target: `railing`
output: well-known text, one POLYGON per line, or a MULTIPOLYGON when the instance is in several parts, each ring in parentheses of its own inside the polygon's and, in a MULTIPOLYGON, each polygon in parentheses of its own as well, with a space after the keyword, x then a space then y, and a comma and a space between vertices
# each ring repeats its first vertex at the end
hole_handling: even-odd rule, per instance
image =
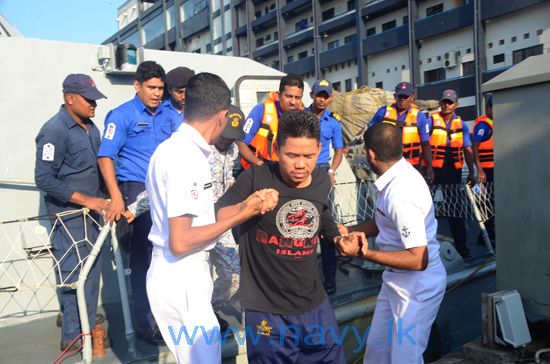
MULTIPOLYGON (((84 288, 89 273, 109 234, 114 255, 125 326, 125 331, 128 341, 128 357, 133 357, 135 353, 134 333, 130 313, 122 258, 114 228, 107 224, 103 226, 85 209, 66 211, 53 216, 47 215, 2 222, 0 222, 0 230, 2 238, 2 249, 0 255, 0 297, 9 296, 1 308, 0 317, 17 316, 33 314, 27 310, 31 302, 36 299, 38 290, 46 288, 56 288, 75 289, 77 293, 77 301, 83 339, 82 354, 84 363, 92 363, 92 347, 88 314, 84 288), (51 241, 53 235, 56 230, 70 239, 70 247, 65 251, 55 254, 51 241), (76 236, 69 226, 75 223, 76 219, 82 219, 84 236, 76 236), (10 303, 16 303, 22 308, 20 312, 9 311, 10 303), (93 242, 91 238, 91 229, 99 229, 99 235, 93 242), (46 226, 48 221, 52 222, 50 230, 46 226), (77 263, 73 266, 70 260, 76 259, 77 263), (32 292, 26 295, 22 292, 32 292), (26 298, 30 302, 23 302, 26 298)), ((40 306, 35 313, 45 312, 40 306)), ((63 360, 63 354, 55 360, 63 360)))

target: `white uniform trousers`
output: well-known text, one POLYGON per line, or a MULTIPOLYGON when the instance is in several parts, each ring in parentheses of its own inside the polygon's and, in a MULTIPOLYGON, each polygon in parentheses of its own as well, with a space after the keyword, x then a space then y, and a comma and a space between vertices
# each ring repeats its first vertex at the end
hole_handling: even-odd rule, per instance
POLYGON ((221 363, 221 346, 219 338, 219 324, 214 314, 211 303, 213 285, 209 267, 208 252, 199 252, 179 259, 173 258, 168 251, 155 248, 153 252, 152 261, 147 274, 147 292, 153 314, 160 330, 163 338, 178 363, 206 364, 221 363))
POLYGON ((424 271, 399 271, 386 268, 382 276, 383 282, 381 290, 378 296, 376 307, 367 341, 367 346, 363 364, 420 364, 424 363, 422 355, 427 346, 432 325, 436 317, 446 289, 446 270, 439 259, 431 265, 424 271))

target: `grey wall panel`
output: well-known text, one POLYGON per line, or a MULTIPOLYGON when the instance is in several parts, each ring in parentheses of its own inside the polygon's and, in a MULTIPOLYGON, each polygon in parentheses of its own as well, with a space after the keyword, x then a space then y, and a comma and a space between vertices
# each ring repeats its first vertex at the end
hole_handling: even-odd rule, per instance
POLYGON ((496 91, 493 97, 495 125, 494 131, 495 145, 496 214, 497 284, 499 289, 517 289, 521 294, 524 306, 527 312, 550 316, 550 208, 549 204, 550 186, 550 144, 547 139, 550 134, 550 123, 548 119, 548 96, 550 92, 550 82, 506 90, 496 91))

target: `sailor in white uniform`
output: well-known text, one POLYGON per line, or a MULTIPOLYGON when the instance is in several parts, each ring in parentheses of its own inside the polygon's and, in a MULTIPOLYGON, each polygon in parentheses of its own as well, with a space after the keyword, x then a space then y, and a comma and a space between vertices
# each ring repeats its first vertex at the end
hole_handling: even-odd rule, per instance
POLYGON ((439 243, 436 238, 437 227, 431 195, 425 181, 415 168, 402 158, 400 129, 388 124, 380 123, 367 129, 364 136, 366 152, 372 169, 380 176, 374 184, 379 193, 376 209, 375 219, 347 228, 341 227, 342 238, 336 238, 340 249, 344 255, 357 256, 387 266, 382 277, 383 281, 367 341, 364 363, 373 364, 400 363, 423 363, 422 355, 426 348, 432 324, 435 319, 446 289, 446 272, 439 255, 439 243), (380 250, 369 250, 366 236, 376 236, 376 242, 380 250))
POLYGON ((208 72, 195 75, 188 81, 186 93, 186 120, 171 137, 160 145, 152 156, 146 179, 146 188, 148 193, 153 224, 149 237, 153 244, 152 262, 147 274, 147 292, 153 313, 164 340, 179 363, 221 363, 221 349, 219 338, 215 333, 219 326, 211 306, 212 288, 208 251, 213 248, 213 240, 227 230, 251 217, 272 209, 277 203, 277 193, 271 190, 255 192, 244 201, 231 207, 234 211, 228 219, 216 222, 212 194, 212 179, 208 159, 211 149, 209 145, 215 142, 226 125, 230 98, 229 90, 221 78, 208 72))

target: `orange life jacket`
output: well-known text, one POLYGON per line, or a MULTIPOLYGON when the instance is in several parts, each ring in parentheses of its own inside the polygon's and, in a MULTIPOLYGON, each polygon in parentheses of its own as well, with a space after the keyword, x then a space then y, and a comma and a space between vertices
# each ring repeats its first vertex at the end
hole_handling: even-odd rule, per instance
MULTIPOLYGON (((275 151, 274 145, 275 145, 278 128, 278 114, 275 102, 271 100, 264 101, 264 115, 259 129, 249 145, 250 148, 255 156, 263 160, 278 161, 278 157, 275 151)), ((241 158, 241 164, 245 170, 247 169, 252 165, 243 158, 241 158)))
POLYGON ((433 126, 432 134, 430 138, 430 142, 432 150, 432 168, 442 168, 444 164, 448 136, 450 139, 450 149, 455 169, 461 169, 463 165, 463 149, 464 139, 463 134, 462 121, 460 117, 457 117, 451 120, 450 127, 447 128, 446 124, 440 113, 436 112, 431 115, 433 126))
POLYGON ((479 123, 485 123, 490 127, 491 131, 491 137, 486 141, 480 143, 478 150, 479 158, 482 168, 494 168, 494 141, 492 133, 493 131, 493 120, 487 116, 483 115, 475 120, 474 126, 474 130, 479 123))
POLYGON ((420 136, 418 132, 417 117, 419 110, 417 106, 413 104, 408 111, 404 121, 399 123, 398 119, 398 115, 396 107, 393 105, 387 107, 383 122, 397 126, 402 129, 403 156, 407 161, 413 165, 418 165, 420 162, 421 147, 420 140, 420 136))

